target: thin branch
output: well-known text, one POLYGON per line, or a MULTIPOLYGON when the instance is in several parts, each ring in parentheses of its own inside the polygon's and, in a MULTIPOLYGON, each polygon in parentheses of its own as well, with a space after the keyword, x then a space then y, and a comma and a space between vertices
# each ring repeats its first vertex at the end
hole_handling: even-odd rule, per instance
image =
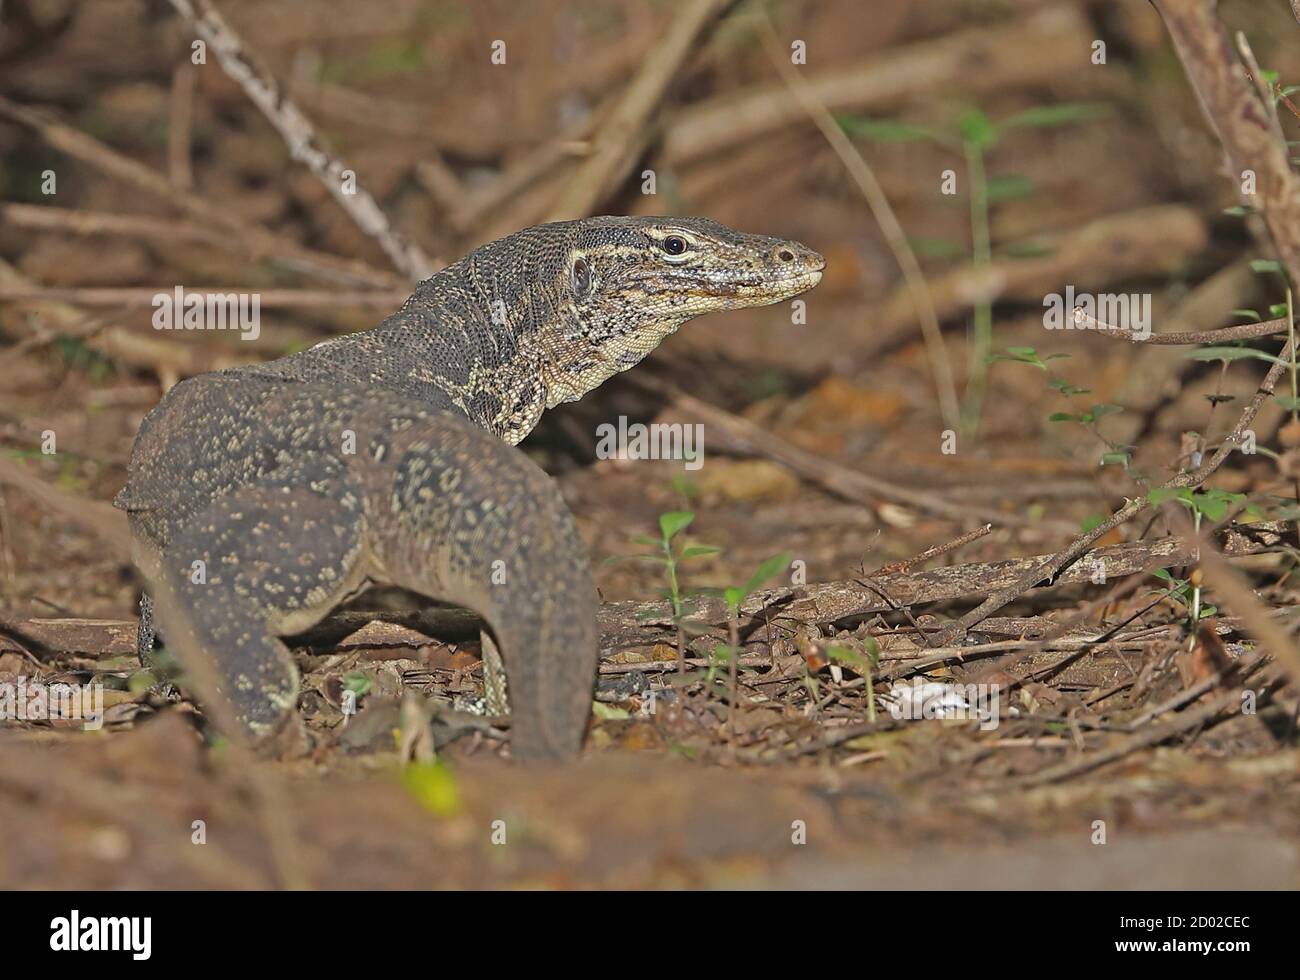
POLYGON ((651 119, 687 60, 707 33, 738 0, 696 0, 691 4, 675 11, 669 31, 648 55, 643 66, 593 140, 592 152, 574 174, 546 220, 567 220, 587 216, 614 191, 655 134, 651 119))
POLYGON ((395 266, 412 281, 420 281, 430 276, 437 266, 418 244, 408 240, 396 230, 370 193, 357 181, 355 171, 323 146, 312 124, 255 57, 241 38, 226 22, 208 0, 171 0, 173 6, 212 49, 226 73, 239 84, 285 141, 294 159, 305 164, 316 176, 358 227, 376 241, 395 266))
POLYGON ((1281 318, 1206 331, 1188 332, 1153 333, 1143 337, 1136 336, 1134 332, 1102 321, 1088 314, 1081 307, 1075 307, 1072 316, 1079 329, 1093 330, 1103 335, 1137 344, 1162 345, 1193 345, 1221 343, 1287 333, 1287 323, 1285 318, 1281 318))
POLYGON ((946 543, 929 547, 913 557, 902 561, 895 562, 882 566, 877 570, 877 574, 882 573, 905 572, 915 565, 954 551, 989 534, 993 527, 992 523, 987 523, 946 543))
POLYGON ((110 176, 153 194, 194 218, 234 235, 255 258, 276 258, 314 275, 380 286, 391 286, 400 281, 394 274, 373 268, 364 262, 314 250, 245 220, 229 207, 217 207, 200 196, 172 185, 166 176, 115 150, 81 131, 57 121, 47 113, 11 101, 0 95, 0 117, 27 127, 36 133, 51 147, 110 176))
POLYGON ((819 99, 813 86, 795 69, 782 49, 766 8, 762 6, 764 28, 770 59, 791 92, 836 154, 865 199, 904 277, 923 335, 945 427, 956 430, 960 423, 960 411, 955 383, 937 314, 927 282, 906 234, 874 172, 838 124, 824 102, 819 99))

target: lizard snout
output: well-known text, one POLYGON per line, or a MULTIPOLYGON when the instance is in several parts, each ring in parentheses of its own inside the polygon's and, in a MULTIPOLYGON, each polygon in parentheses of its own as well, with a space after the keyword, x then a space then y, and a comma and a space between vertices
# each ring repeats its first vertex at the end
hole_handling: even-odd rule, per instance
POLYGON ((821 254, 797 242, 790 241, 781 243, 773 249, 772 256, 775 264, 779 267, 790 267, 791 271, 806 272, 819 272, 825 269, 825 259, 821 254))

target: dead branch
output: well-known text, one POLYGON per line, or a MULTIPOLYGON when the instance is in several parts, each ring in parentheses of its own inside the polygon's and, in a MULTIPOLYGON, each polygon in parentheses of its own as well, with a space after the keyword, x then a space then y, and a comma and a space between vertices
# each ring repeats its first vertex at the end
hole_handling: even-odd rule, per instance
MULTIPOLYGON (((1051 578, 1085 554, 1097 540, 1151 506, 1146 497, 1142 496, 1129 501, 1118 511, 1091 531, 1081 536, 1037 568, 1029 571, 1014 583, 996 591, 978 606, 947 627, 940 633, 940 642, 945 644, 1015 599, 1044 578, 1051 578)), ((1289 342, 1283 349, 1279 363, 1273 364, 1250 403, 1245 407, 1233 428, 1210 459, 1196 471, 1184 471, 1161 486, 1167 488, 1184 488, 1200 486, 1212 475, 1242 441, 1244 432, 1273 392, 1287 366, 1285 362, 1291 354, 1291 346, 1289 342)))
MULTIPOLYGON (((42 300, 31 304, 41 313, 40 322, 34 317, 7 317, 5 323, 6 330, 31 346, 50 335, 82 337, 86 346, 117 363, 157 373, 167 388, 179 378, 252 361, 256 358, 218 350, 209 345, 183 344, 161 337, 156 331, 143 332, 112 325, 105 325, 90 332, 83 329, 83 313, 65 302, 42 300)), ((0 289, 31 293, 39 288, 7 262, 0 258, 0 289)))
POLYGON ((655 133, 650 121, 687 59, 707 33, 737 0, 699 0, 674 14, 669 31, 650 53, 609 118, 595 135, 592 151, 574 175, 547 220, 564 220, 585 217, 611 193, 626 176, 628 169, 643 152, 655 133))
POLYGON ((304 272, 336 280, 390 287, 402 281, 391 273, 376 269, 363 262, 313 250, 241 218, 229 209, 216 206, 196 194, 173 186, 167 177, 72 127, 62 124, 45 113, 20 105, 0 96, 0 117, 20 124, 34 131, 51 147, 108 175, 151 193, 192 217, 234 235, 254 258, 277 258, 304 272))
POLYGON ((774 27, 764 8, 763 22, 770 59, 788 87, 836 154, 865 199, 903 275, 907 291, 922 332, 935 384, 941 415, 947 428, 957 429, 960 424, 960 409, 955 382, 930 289, 908 238, 875 174, 823 102, 818 99, 813 86, 795 69, 777 40, 774 27))
MULTIPOLYGON (((1176 567, 1194 561, 1195 555, 1180 538, 1165 538, 1150 542, 1133 543, 1082 551, 1072 562, 1055 565, 1055 555, 972 563, 919 572, 877 575, 874 580, 900 605, 915 605, 989 593, 996 595, 1033 577, 1017 596, 1034 587, 1109 581, 1160 567, 1176 567)), ((743 624, 749 627, 764 621, 763 616, 787 618, 801 622, 827 624, 893 609, 876 591, 853 580, 760 591, 742 604, 743 624)), ((1233 558, 1284 546, 1291 526, 1279 522, 1230 528, 1222 532, 1222 551, 1233 558)), ((670 606, 662 601, 605 603, 600 614, 603 631, 612 632, 625 624, 668 628, 673 623, 670 606)), ((684 617, 710 626, 726 623, 725 603, 714 597, 695 597, 684 603, 684 617)))
POLYGON ((229 26, 208 0, 171 0, 173 6, 213 50, 226 73, 239 84, 285 141, 293 158, 307 166, 359 228, 376 241, 395 266, 414 283, 429 277, 438 266, 417 243, 408 240, 396 230, 372 196, 357 180, 355 171, 323 146, 312 124, 258 60, 238 34, 229 26))
POLYGON ((906 572, 914 565, 923 563, 941 555, 952 552, 989 534, 993 528, 993 524, 986 524, 948 542, 930 547, 909 559, 888 564, 878 569, 878 573, 906 572))
POLYGON ((1270 113, 1248 83, 1231 44, 1217 20, 1211 0, 1151 0, 1161 16, 1208 123, 1219 138, 1229 162, 1229 172, 1234 185, 1240 187, 1242 174, 1249 170, 1256 174, 1256 195, 1242 200, 1261 214, 1293 283, 1300 283, 1300 183, 1290 166, 1285 144, 1276 138, 1270 113))
MULTIPOLYGON (((1032 86, 1059 79, 1064 65, 1082 63, 1078 41, 1090 29, 1076 6, 1063 3, 1028 14, 1017 21, 979 28, 878 52, 854 67, 810 76, 812 95, 830 110, 883 109, 933 92, 959 90, 969 95, 1015 86, 1032 86), (1016 57, 1006 57, 1007 50, 1016 52, 1016 57)), ((665 166, 676 166, 713 153, 733 151, 735 147, 757 143, 770 134, 797 123, 805 117, 805 109, 796 96, 780 83, 756 87, 741 95, 716 97, 683 110, 668 130, 657 159, 665 166)))
MULTIPOLYGON (((981 299, 1026 302, 1041 307, 1044 295, 1057 291, 1064 282, 1077 281, 1085 269, 1089 282, 1099 288, 1109 283, 1165 273, 1204 249, 1210 237, 1204 219, 1190 208, 1179 205, 1156 205, 1098 219, 1059 237, 1052 252, 1036 258, 996 259, 984 270, 967 265, 931 279, 930 288, 939 319, 952 319, 968 311, 981 299)), ((865 353, 872 356, 911 340, 917 317, 909 289, 899 288, 884 302, 865 344, 865 353)))
POLYGON ((987 788, 999 791, 1021 789, 1058 782, 1096 769, 1146 748, 1157 745, 1192 731, 1212 722, 1241 704, 1241 699, 1239 690, 1227 690, 1206 705, 1182 712, 1166 722, 1153 722, 1141 731, 1110 748, 1051 766, 1023 776, 999 781, 987 788))
MULTIPOLYGON (((1300 656, 1288 631, 1280 626, 1254 592, 1246 578, 1224 558, 1211 543, 1199 547, 1198 566, 1204 570, 1207 585, 1212 588, 1221 605, 1233 612, 1245 623, 1247 631, 1257 640, 1261 650, 1271 656, 1289 678, 1293 690, 1300 693, 1300 656)), ((1179 506, 1166 504, 1175 529, 1181 527, 1186 546, 1195 548, 1199 543, 1191 519, 1179 506)))
POLYGON ((1153 333, 1141 338, 1134 335, 1133 331, 1101 321, 1089 315, 1080 308, 1076 308, 1072 315, 1074 322, 1082 329, 1096 331, 1102 335, 1140 344, 1161 345, 1190 345, 1213 344, 1287 333, 1288 328, 1286 319, 1282 318, 1206 331, 1188 332, 1153 333))
POLYGON ((29 472, 26 468, 4 455, 0 455, 0 482, 28 494, 44 508, 92 533, 102 541, 110 545, 123 561, 129 561, 131 553, 131 539, 125 515, 108 504, 63 491, 29 472))

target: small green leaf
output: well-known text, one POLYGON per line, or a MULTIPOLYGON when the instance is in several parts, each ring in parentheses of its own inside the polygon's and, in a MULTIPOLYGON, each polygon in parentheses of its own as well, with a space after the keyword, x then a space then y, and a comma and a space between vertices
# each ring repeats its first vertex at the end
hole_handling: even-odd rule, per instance
POLYGON ((1099 527, 1107 519, 1106 515, 1092 515, 1084 520, 1080 526, 1080 534, 1087 534, 1099 527))
POLYGON ((998 134, 997 129, 990 119, 982 112, 977 109, 973 109, 964 114, 959 123, 959 128, 963 141, 981 149, 987 149, 996 143, 998 134))
POLYGON ((1246 498, 1245 494, 1228 492, 1221 490, 1210 490, 1194 494, 1192 500, 1193 506, 1204 516, 1213 521, 1218 521, 1225 517, 1230 506, 1245 502, 1246 498))
POLYGON ((1254 272, 1262 274, 1271 273, 1281 273, 1283 270, 1281 263, 1275 260, 1271 260, 1256 259, 1250 261, 1250 267, 1254 272))
POLYGON ((147 670, 135 670, 127 678, 127 688, 130 693, 137 696, 142 695, 151 690, 158 685, 160 678, 151 671, 147 670))
POLYGON ((360 698, 369 692, 373 683, 371 677, 361 671, 352 671, 345 675, 342 682, 344 688, 360 698))
POLYGON ((1090 389, 1076 386, 1063 379, 1054 379, 1048 383, 1050 387, 1058 391, 1063 395, 1068 396, 1091 393, 1090 389))
POLYGON ((1247 359, 1257 359, 1276 364, 1285 364, 1289 363, 1274 355, 1253 348, 1216 346, 1201 348, 1189 352, 1184 355, 1191 359, 1201 361, 1222 361, 1226 362, 1247 359))
POLYGON ((1130 454, 1127 452, 1107 452, 1102 455, 1101 460, 1101 465, 1120 465, 1127 466, 1130 461, 1130 454))
POLYGON ((407 791, 427 810, 438 816, 446 817, 455 815, 461 808, 460 790, 455 777, 447 767, 438 762, 428 763, 413 763, 405 767, 402 773, 402 781, 407 791))
POLYGON ((1017 113, 1003 120, 1000 125, 1007 127, 1051 127, 1091 120, 1107 114, 1108 110, 1105 105, 1096 103, 1063 103, 1055 105, 1036 107, 1017 113))
POLYGON ((1048 415, 1048 422, 1079 422, 1083 421, 1083 416, 1069 413, 1059 412, 1048 415))
POLYGON ((1248 318, 1256 322, 1262 322, 1262 317, 1255 309, 1242 308, 1232 310, 1231 314, 1235 316, 1244 317, 1248 318))
POLYGON ((842 114, 836 114, 836 122, 847 135, 887 143, 897 143, 921 140, 941 140, 940 136, 932 129, 922 126, 895 120, 873 119, 842 114))
POLYGON ((1275 401, 1283 408, 1289 411, 1300 411, 1300 398, 1289 396, 1275 396, 1275 401))
POLYGON ((1197 501, 1198 505, 1197 508, 1203 515, 1213 521, 1221 520, 1225 516, 1228 509, 1228 505, 1226 501, 1211 499, 1202 499, 1198 494, 1197 501))
POLYGON ((788 567, 792 560, 792 554, 787 552, 772 556, 762 562, 750 578, 744 588, 745 596, 751 594, 770 579, 788 567))
POLYGON ((669 541, 679 532, 689 526, 695 516, 693 512, 685 511, 673 511, 660 514, 659 521, 663 541, 669 541))
POLYGON ((1151 490, 1146 496, 1147 501, 1153 506, 1157 506, 1172 499, 1191 507, 1192 490, 1186 488, 1164 487, 1159 487, 1151 490))
POLYGON ((682 550, 680 557, 686 559, 718 554, 723 550, 719 547, 709 546, 690 546, 682 550))
POLYGON ((827 655, 830 660, 849 664, 857 668, 866 668, 866 659, 855 650, 842 646, 830 646, 827 650, 827 655))
POLYGON ((986 194, 989 201, 1007 200, 1026 197, 1034 192, 1034 185, 1032 179, 1024 175, 1013 174, 993 177, 988 179, 986 183, 986 194))

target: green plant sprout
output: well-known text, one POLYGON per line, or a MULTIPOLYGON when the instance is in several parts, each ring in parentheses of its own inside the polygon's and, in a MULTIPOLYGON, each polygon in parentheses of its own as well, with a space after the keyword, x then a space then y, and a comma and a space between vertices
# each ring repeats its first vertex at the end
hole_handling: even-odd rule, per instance
POLYGON ((1202 605, 1200 599, 1201 590, 1199 584, 1194 585, 1190 580, 1176 578, 1167 569, 1156 569, 1150 574, 1168 583, 1169 587, 1166 591, 1156 591, 1149 594, 1171 599, 1185 610, 1188 616, 1189 628, 1194 636, 1196 624, 1201 620, 1214 616, 1217 612, 1217 607, 1209 604, 1202 605))
POLYGON ((742 587, 729 587, 722 591, 728 612, 729 644, 715 647, 708 679, 711 684, 714 676, 715 665, 719 662, 728 663, 728 681, 729 697, 727 726, 730 737, 734 740, 735 733, 734 720, 738 693, 739 621, 739 606, 754 592, 776 575, 789 566, 793 556, 789 553, 782 553, 770 557, 762 562, 742 587))
MULTIPOLYGON (((1251 270, 1260 275, 1277 275, 1285 288, 1286 303, 1271 304, 1268 311, 1271 318, 1284 318, 1287 324, 1288 337, 1290 394, 1274 396, 1274 400, 1291 414, 1294 423, 1300 415, 1300 393, 1297 389, 1297 353, 1295 349, 1294 313, 1293 294, 1285 267, 1279 261, 1268 259, 1254 259, 1249 263, 1251 270)), ((1202 360, 1222 359, 1216 354, 1206 353, 1210 351, 1248 351, 1227 356, 1232 359, 1252 357, 1276 364, 1282 363, 1281 359, 1250 348, 1226 347, 1211 347, 1192 352, 1187 356, 1202 360)), ((1232 314, 1262 322, 1263 318, 1254 308, 1233 309, 1232 314)), ((1236 215, 1255 214, 1254 208, 1239 206, 1225 209, 1225 213, 1236 215)), ((1300 90, 1300 86, 1294 86, 1284 91, 1274 78, 1271 84, 1276 93, 1290 94, 1292 90, 1300 90)))
MULTIPOLYGON (((836 120, 848 136, 895 143, 926 140, 962 156, 966 166, 972 263, 980 283, 988 283, 992 257, 990 210, 999 201, 1025 197, 1035 192, 1032 179, 1021 174, 987 175, 986 155, 1009 132, 1021 129, 1053 127, 1087 121, 1104 113, 1104 107, 1095 104, 1067 103, 1028 109, 995 122, 977 108, 970 108, 960 116, 954 129, 841 115, 836 120)), ((992 348, 992 297, 989 289, 981 289, 975 304, 969 375, 960 419, 964 434, 972 435, 978 428, 986 392, 988 356, 992 348)), ((924 243, 933 256, 938 244, 934 240, 924 243)))
MULTIPOLYGON (((1146 483, 1145 478, 1130 467, 1133 447, 1119 444, 1107 438, 1101 431, 1098 424, 1102 418, 1124 412, 1123 406, 1101 403, 1079 411, 1067 412, 1062 411, 1049 414, 1046 421, 1057 423, 1075 423, 1086 429, 1105 447, 1100 460, 1100 465, 1121 465, 1129 476, 1141 485, 1146 483)), ((1048 373, 1048 362, 1071 357, 1063 353, 1040 355, 1035 348, 1027 346, 1008 347, 1004 353, 991 354, 988 359, 990 363, 1000 361, 1027 364, 1048 373)), ((1047 386, 1068 401, 1092 393, 1090 389, 1078 386, 1061 377, 1049 375, 1047 386)))
MULTIPOLYGON (((1148 502, 1154 506, 1170 501, 1174 501, 1188 508, 1192 513, 1195 533, 1199 536, 1203 517, 1215 522, 1223 520, 1227 515, 1229 507, 1246 502, 1246 495, 1215 489, 1194 492, 1191 488, 1162 487, 1151 490, 1147 495, 1148 502)), ((1195 576, 1190 605, 1190 621, 1193 626, 1202 618, 1199 576, 1195 576)))
POLYGON ((685 633, 689 627, 684 618, 683 601, 685 597, 679 577, 681 563, 691 559, 719 554, 721 549, 713 546, 693 545, 677 550, 673 540, 691 524, 695 516, 692 511, 667 511, 659 515, 660 538, 641 536, 633 539, 634 543, 654 548, 655 553, 647 555, 613 556, 608 562, 630 559, 646 561, 663 565, 667 579, 667 588, 663 594, 672 606, 672 618, 676 633, 677 670, 679 674, 685 674, 685 633))
POLYGON ((879 645, 873 637, 867 637, 863 643, 865 655, 850 647, 838 645, 831 645, 827 651, 828 658, 833 661, 847 664, 864 679, 867 693, 867 708, 868 722, 874 724, 876 720, 876 710, 874 696, 874 669, 878 666, 880 654, 879 645))

